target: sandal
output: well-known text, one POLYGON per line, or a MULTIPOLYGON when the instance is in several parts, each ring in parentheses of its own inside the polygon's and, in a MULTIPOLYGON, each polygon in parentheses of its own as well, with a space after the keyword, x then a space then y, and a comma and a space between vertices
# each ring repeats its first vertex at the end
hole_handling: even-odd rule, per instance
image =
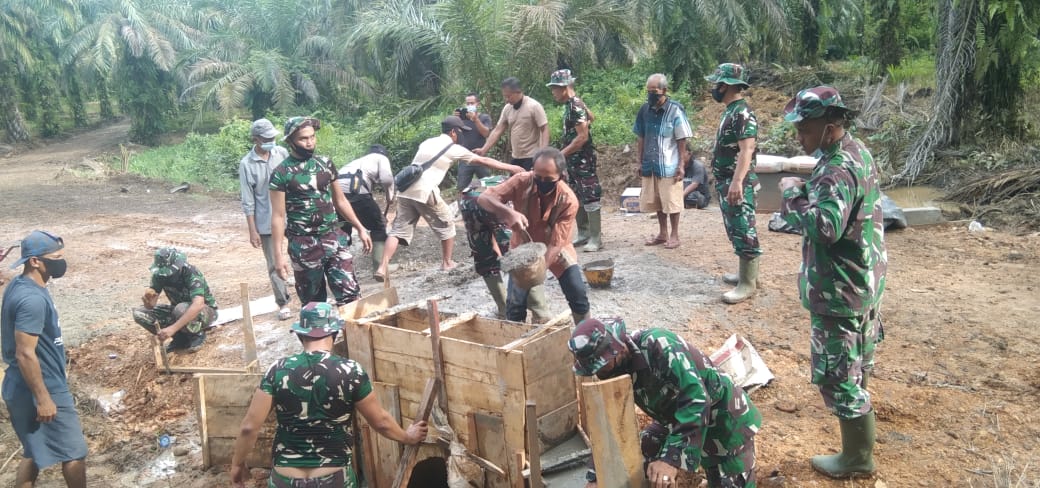
POLYGON ((663 247, 666 249, 675 249, 679 247, 680 247, 681 242, 677 240, 674 241, 670 240, 665 243, 663 247))
POLYGON ((648 238, 644 241, 644 246, 655 246, 667 243, 667 239, 662 239, 653 235, 652 237, 648 238))

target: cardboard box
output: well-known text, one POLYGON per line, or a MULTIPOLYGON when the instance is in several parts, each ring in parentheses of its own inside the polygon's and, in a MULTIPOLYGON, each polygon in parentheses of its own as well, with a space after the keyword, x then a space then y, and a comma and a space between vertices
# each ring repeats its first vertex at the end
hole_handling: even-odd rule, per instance
POLYGON ((632 213, 636 213, 640 212, 639 203, 639 199, 641 191, 641 188, 637 187, 629 187, 625 189, 620 198, 620 206, 623 211, 632 213))

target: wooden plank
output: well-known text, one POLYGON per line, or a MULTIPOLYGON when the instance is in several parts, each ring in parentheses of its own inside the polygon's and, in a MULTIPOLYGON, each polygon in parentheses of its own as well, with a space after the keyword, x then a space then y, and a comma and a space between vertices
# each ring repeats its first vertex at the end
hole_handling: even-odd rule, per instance
POLYGON ((577 400, 575 400, 551 412, 544 414, 538 418, 538 429, 543 451, 548 450, 558 445, 573 436, 576 428, 578 415, 577 400))
POLYGON ((476 413, 472 411, 466 413, 466 422, 468 434, 466 437, 464 444, 469 451, 478 454, 476 455, 481 455, 481 451, 479 449, 479 437, 477 429, 477 425, 475 417, 476 413))
POLYGON ((510 483, 513 488, 525 488, 525 483, 522 475, 522 471, 525 464, 524 451, 522 450, 517 450, 514 454, 514 458, 513 462, 510 466, 510 483))
POLYGON ((250 309, 249 287, 248 283, 242 282, 240 286, 242 302, 242 309, 243 317, 242 321, 244 352, 244 359, 246 364, 253 364, 257 361, 256 342, 254 333, 252 315, 250 309))
MULTIPOLYGON (((416 457, 420 446, 407 446, 397 467, 398 468, 392 486, 394 488, 402 488, 406 486, 409 480, 416 461, 416 457)), ((427 381, 423 394, 423 399, 417 412, 415 418, 426 421, 430 416, 439 387, 437 378, 432 378, 427 381)))
MULTIPOLYGON (((211 466, 219 466, 231 464, 234 450, 235 438, 212 437, 210 440, 211 458, 211 466)), ((271 455, 273 442, 273 438, 258 438, 256 446, 249 454, 246 458, 247 467, 256 468, 256 467, 270 469, 272 465, 272 460, 271 455)))
POLYGON ((207 469, 212 465, 209 441, 209 434, 207 428, 207 424, 206 399, 205 394, 206 390, 205 386, 206 376, 196 376, 195 387, 195 394, 197 421, 199 426, 202 456, 203 469, 207 469))
POLYGON ((472 320, 455 324, 450 331, 444 332, 444 337, 449 337, 494 347, 499 347, 519 339, 522 335, 534 329, 534 327, 524 324, 496 320, 475 316, 472 320))
POLYGON ((387 287, 377 292, 363 297, 355 301, 339 307, 339 316, 350 324, 358 319, 367 315, 391 308, 398 305, 399 301, 396 288, 387 287))
POLYGON ((375 357, 379 357, 381 351, 408 355, 423 359, 432 359, 432 352, 428 345, 428 340, 422 333, 400 329, 383 325, 374 324, 371 328, 372 342, 375 357))
MULTIPOLYGON (((400 461, 401 453, 401 444, 395 441, 376 434, 374 441, 374 450, 369 457, 373 459, 377 467, 372 476, 376 488, 388 488, 392 485, 396 467, 400 461)), ((376 394, 382 406, 399 425, 401 424, 401 405, 398 385, 373 382, 373 393, 376 394)))
POLYGON ((434 374, 439 381, 440 389, 438 396, 438 403, 442 412, 448 412, 448 395, 446 390, 446 386, 444 369, 440 339, 440 318, 436 299, 427 300, 427 315, 431 340, 434 374))
POLYGON ((527 450, 527 457, 530 471, 529 488, 543 488, 540 461, 541 451, 540 446, 536 404, 530 400, 526 402, 525 415, 527 450))
POLYGON ((378 378, 374 365, 374 354, 373 350, 370 324, 359 324, 352 322, 346 322, 343 327, 343 341, 334 345, 334 347, 342 344, 345 348, 347 357, 359 363, 368 374, 370 378, 378 378))
POLYGON ((622 375, 605 381, 582 383, 582 394, 588 416, 589 434, 597 476, 597 486, 604 488, 614 488, 647 486, 643 469, 643 461, 639 444, 631 379, 629 375, 622 375))
POLYGON ((381 487, 376 480, 377 472, 375 457, 377 452, 374 443, 373 435, 377 435, 372 432, 371 426, 361 421, 360 430, 363 448, 361 453, 364 467, 364 479, 368 481, 368 486, 375 488, 381 487))
POLYGON ((247 408, 263 377, 263 374, 251 373, 249 374, 227 375, 199 375, 200 378, 205 377, 205 395, 207 407, 236 407, 247 408))
MULTIPOLYGON (((509 453, 519 450, 522 454, 525 440, 524 430, 525 400, 523 390, 523 370, 524 364, 521 354, 517 351, 499 351, 497 363, 506 385, 502 415, 504 420, 504 433, 502 438, 509 453)), ((507 470, 510 474, 510 483, 516 483, 524 466, 511 459, 507 470)))
POLYGON ((173 373, 170 369, 169 360, 162 342, 158 338, 158 337, 154 335, 150 337, 152 343, 156 364, 156 368, 167 373, 173 373))
MULTIPOLYGON (((551 411, 576 400, 575 385, 575 376, 569 364, 565 366, 558 366, 558 371, 551 376, 547 376, 534 382, 526 384, 527 399, 533 400, 540 405, 544 405, 545 411, 551 411)), ((528 366, 535 367, 531 363, 525 363, 525 370, 528 366)))
POLYGON ((197 374, 213 374, 218 375, 222 374, 226 375, 241 374, 247 374, 251 373, 243 367, 235 368, 211 367, 202 367, 174 366, 169 368, 170 373, 197 374))
MULTIPOLYGON (((510 458, 504 442, 502 440, 504 433, 504 423, 501 417, 479 412, 472 412, 477 436, 477 452, 482 457, 501 467, 505 468, 510 465, 510 458)), ((488 485, 493 487, 508 486, 508 477, 491 473, 488 477, 488 485)))
MULTIPOLYGON (((207 424, 206 428, 208 435, 212 438, 223 437, 234 438, 239 435, 241 423, 249 407, 233 406, 215 406, 210 403, 207 407, 207 424)), ((277 421, 273 411, 265 420, 259 431, 259 437, 274 437, 277 427, 277 421)))
MULTIPOLYGON (((497 366, 498 358, 503 351, 501 349, 461 340, 442 337, 441 343, 444 361, 448 364, 460 367, 493 374, 501 377, 504 382, 519 385, 522 390, 523 380, 522 365, 514 370, 503 370, 497 366)), ((519 350, 513 352, 519 355, 519 350)))
POLYGON ((562 372, 566 372, 570 377, 574 377, 572 366, 574 362, 574 358, 568 347, 571 331, 569 327, 559 327, 549 332, 545 335, 521 347, 525 362, 524 379, 525 383, 529 385, 547 376, 562 372))
POLYGON ((564 327, 570 330, 569 323, 572 319, 569 311, 565 311, 544 324, 532 328, 526 332, 519 338, 500 347, 503 349, 510 350, 518 348, 527 343, 540 338, 547 333, 552 331, 559 327, 564 327))

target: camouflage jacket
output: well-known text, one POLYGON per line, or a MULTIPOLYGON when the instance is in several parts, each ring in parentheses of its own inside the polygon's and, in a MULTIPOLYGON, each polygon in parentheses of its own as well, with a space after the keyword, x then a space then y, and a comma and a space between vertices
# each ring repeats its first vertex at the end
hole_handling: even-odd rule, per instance
POLYGON ((789 188, 783 194, 782 211, 785 221, 803 229, 802 249, 803 259, 800 271, 799 288, 803 306, 812 312, 821 315, 845 317, 865 315, 879 304, 884 290, 887 256, 884 240, 883 217, 876 169, 870 154, 861 141, 847 134, 842 140, 827 148, 803 188, 789 188))
MULTIPOLYGON (((713 154, 712 168, 714 177, 718 181, 732 178, 736 169, 739 150, 739 140, 758 137, 757 118, 744 99, 740 99, 732 102, 726 106, 716 136, 716 141, 713 154)), ((745 184, 752 184, 758 180, 755 171, 757 148, 752 157, 751 164, 745 184)))
POLYGON ((356 404, 371 393, 372 387, 368 376, 357 362, 322 351, 309 353, 304 352, 278 360, 268 370, 258 388, 272 396, 278 425, 273 445, 274 466, 302 467, 349 466, 350 451, 347 432, 352 420, 356 404))
POLYGON ((564 106, 563 121, 563 132, 560 143, 561 149, 567 147, 570 143, 576 139, 578 135, 576 127, 581 124, 586 124, 589 128, 589 138, 581 149, 570 156, 570 158, 585 158, 590 157, 593 150, 591 127, 591 121, 586 104, 578 97, 576 96, 568 100, 564 106))
POLYGON ((206 305, 213 308, 217 307, 215 299, 202 273, 193 265, 186 263, 171 276, 165 277, 153 274, 151 278, 150 288, 160 293, 165 293, 172 306, 180 303, 191 302, 194 297, 199 296, 203 297, 206 305))
POLYGON ((336 166, 326 158, 313 157, 305 161, 300 161, 290 155, 271 174, 270 190, 285 192, 286 226, 286 234, 290 236, 320 236, 332 231, 338 220, 337 212, 334 205, 331 186, 337 176, 336 166))
POLYGON ((761 415, 740 388, 734 386, 729 377, 717 370, 705 355, 672 332, 664 329, 645 329, 632 332, 628 337, 627 345, 632 354, 629 372, 632 376, 635 402, 645 413, 672 431, 656 459, 687 471, 696 471, 704 455, 723 456, 742 447, 754 435, 761 423, 761 415))

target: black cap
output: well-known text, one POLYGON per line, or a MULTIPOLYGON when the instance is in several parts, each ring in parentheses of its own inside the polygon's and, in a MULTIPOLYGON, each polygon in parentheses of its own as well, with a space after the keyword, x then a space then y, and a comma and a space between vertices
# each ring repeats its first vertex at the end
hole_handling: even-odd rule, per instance
POLYGON ((372 144, 369 149, 368 154, 373 154, 373 153, 382 155, 388 157, 388 153, 386 147, 380 144, 372 144))
POLYGON ((451 129, 459 129, 467 131, 471 130, 471 128, 466 126, 463 122, 462 119, 456 116, 452 115, 444 118, 441 123, 442 132, 445 132, 451 129))

